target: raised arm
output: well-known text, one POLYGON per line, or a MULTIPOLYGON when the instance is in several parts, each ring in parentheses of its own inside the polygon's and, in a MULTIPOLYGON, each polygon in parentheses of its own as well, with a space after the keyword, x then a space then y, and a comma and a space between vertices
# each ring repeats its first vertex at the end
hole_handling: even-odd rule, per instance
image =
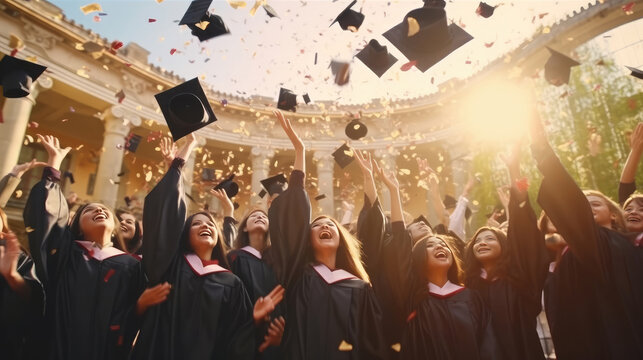
POLYGON ((197 142, 193 134, 189 134, 183 146, 179 149, 166 174, 145 198, 143 218, 143 227, 145 231, 145 240, 142 245, 143 267, 151 286, 159 284, 172 261, 180 250, 180 239, 186 217, 186 207, 183 186, 181 178, 182 169, 185 162, 197 142))
POLYGON ((638 166, 643 150, 643 123, 638 123, 632 135, 630 143, 631 149, 622 172, 619 185, 619 203, 622 206, 629 196, 636 191, 635 179, 638 166))
POLYGON ((218 199, 221 205, 222 209, 222 215, 224 216, 223 223, 223 236, 228 248, 232 248, 234 241, 237 236, 237 230, 236 226, 237 222, 234 217, 234 205, 230 198, 226 194, 225 190, 221 189, 215 190, 209 190, 213 196, 218 199))
POLYGON ((417 159, 419 174, 420 177, 425 179, 424 181, 427 183, 431 197, 431 201, 440 223, 443 224, 445 229, 448 229, 449 225, 449 216, 442 200, 439 185, 439 179, 436 172, 428 165, 427 159, 418 158, 417 159))
POLYGON ((45 287, 58 270, 58 265, 64 262, 69 251, 70 241, 66 232, 66 228, 69 218, 69 211, 66 200, 60 188, 60 173, 59 168, 62 161, 72 148, 61 148, 58 139, 52 136, 37 135, 48 154, 47 167, 43 170, 42 180, 33 187, 28 198, 23 215, 25 226, 27 230, 32 257, 35 263, 38 276, 45 287), (47 261, 52 258, 51 264, 47 261))
POLYGON ((15 190, 19 184, 24 173, 37 166, 45 166, 48 164, 44 162, 37 162, 35 158, 29 162, 21 164, 15 165, 11 172, 5 176, 0 180, 0 208, 4 208, 15 190))
POLYGON ((290 123, 278 109, 275 113, 284 131, 291 140, 296 151, 294 168, 290 176, 288 188, 275 199, 270 206, 268 214, 270 225, 270 236, 272 244, 274 267, 280 282, 288 289, 290 284, 301 272, 308 260, 311 214, 311 207, 309 198, 304 188, 305 174, 305 147, 293 129, 290 123))

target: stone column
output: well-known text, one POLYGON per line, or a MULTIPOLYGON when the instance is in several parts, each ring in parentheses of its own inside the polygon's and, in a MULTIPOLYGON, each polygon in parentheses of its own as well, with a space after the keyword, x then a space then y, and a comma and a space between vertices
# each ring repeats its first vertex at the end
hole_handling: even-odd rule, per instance
POLYGON ((2 116, 4 123, 0 125, 0 149, 2 149, 2 156, 0 156, 0 174, 8 174, 18 161, 28 123, 30 119, 30 115, 33 107, 36 103, 36 98, 40 93, 49 89, 53 86, 53 80, 48 76, 43 75, 36 80, 32 85, 29 96, 21 98, 6 98, 2 110, 2 116))
MULTIPOLYGON (((374 152, 375 157, 378 161, 380 166, 386 171, 397 171, 396 159, 399 154, 399 151, 394 149, 379 149, 374 152)), ((384 211, 390 211, 391 204, 390 199, 390 193, 387 187, 379 181, 380 185, 381 194, 379 198, 381 206, 384 211)))
POLYGON ((260 181, 268 177, 272 158, 274 155, 274 150, 266 148, 254 147, 251 150, 252 171, 251 188, 252 194, 250 204, 255 204, 262 200, 257 194, 263 189, 260 181))
POLYGON ((103 118, 105 127, 104 140, 96 177, 95 184, 94 199, 110 207, 114 208, 116 204, 118 191, 118 185, 113 183, 118 179, 117 175, 121 170, 123 159, 124 151, 123 147, 126 137, 129 133, 132 126, 139 126, 141 123, 141 118, 137 115, 129 112, 119 105, 115 105, 108 109, 105 113, 103 118))
POLYGON ((333 174, 334 166, 334 162, 330 151, 314 151, 313 158, 316 162, 317 167, 318 187, 319 194, 323 194, 327 197, 318 201, 317 203, 321 208, 323 214, 335 217, 334 194, 334 179, 333 174))

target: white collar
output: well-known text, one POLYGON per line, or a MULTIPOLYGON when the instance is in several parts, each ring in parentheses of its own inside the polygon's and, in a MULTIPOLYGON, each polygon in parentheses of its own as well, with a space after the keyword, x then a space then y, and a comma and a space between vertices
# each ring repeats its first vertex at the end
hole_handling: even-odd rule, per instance
POLYGON ((216 264, 206 265, 208 266, 204 266, 202 261, 194 252, 189 254, 185 254, 184 256, 187 262, 195 273, 200 276, 209 275, 207 274, 222 272, 227 272, 228 270, 216 264))
POLYGON ((240 249, 241 250, 242 250, 253 255, 259 259, 262 259, 262 254, 256 249, 250 246, 246 246, 240 249))
POLYGON ((332 271, 326 266, 323 264, 318 264, 313 266, 314 270, 329 284, 333 284, 344 280, 351 279, 358 279, 357 277, 342 269, 339 269, 332 271))
POLYGON ((463 290, 464 287, 454 284, 449 281, 448 280, 442 288, 432 283, 428 284, 430 294, 436 295, 442 297, 447 297, 463 290))
POLYGON ((86 257, 88 256, 97 260, 100 261, 113 257, 126 254, 126 253, 116 248, 110 246, 108 247, 101 248, 94 243, 95 242, 77 240, 76 242, 86 251, 86 257))

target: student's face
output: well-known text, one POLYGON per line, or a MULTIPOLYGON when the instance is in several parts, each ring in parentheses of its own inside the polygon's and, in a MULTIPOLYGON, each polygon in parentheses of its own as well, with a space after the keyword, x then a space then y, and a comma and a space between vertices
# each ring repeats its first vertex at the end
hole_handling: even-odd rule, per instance
POLYGON ((119 226, 119 232, 124 241, 130 241, 134 237, 136 229, 135 227, 137 219, 134 216, 130 214, 125 213, 120 216, 121 220, 119 226))
POLYGON ((591 207, 595 222, 599 225, 606 227, 611 227, 611 222, 616 216, 612 215, 609 208, 605 202, 601 197, 592 195, 588 195, 587 199, 591 207))
POLYGON ((625 220, 627 231, 632 232, 643 232, 643 204, 636 200, 632 200, 624 209, 625 220))
POLYGON ((90 203, 85 207, 80 215, 79 222, 80 230, 82 234, 96 234, 102 232, 107 232, 111 233, 114 229, 115 224, 113 215, 107 207, 99 203, 90 203))
POLYGON ((442 239, 435 237, 430 237, 427 241, 426 246, 428 266, 429 271, 438 270, 444 271, 448 271, 453 262, 453 255, 450 249, 442 239))
POLYGON ((429 235, 433 235, 433 233, 431 229, 427 224, 422 221, 418 221, 408 226, 408 230, 412 239, 414 242, 425 237, 429 235))
POLYGON ((320 252, 337 251, 340 239, 339 236, 339 230, 333 221, 328 218, 320 218, 313 222, 311 226, 311 240, 313 249, 315 253, 320 252))
POLYGON ((246 226, 244 231, 251 233, 252 232, 259 231, 265 233, 269 230, 269 221, 267 216, 263 212, 259 211, 255 211, 249 215, 246 222, 246 226))
POLYGON ((189 236, 190 247, 196 252, 199 253, 201 249, 211 249, 216 246, 218 237, 217 229, 213 221, 208 217, 202 214, 198 214, 193 217, 190 227, 189 236))
POLYGON ((480 232, 474 241, 473 249, 474 255, 477 260, 484 264, 492 264, 497 261, 500 257, 502 250, 501 245, 495 233, 486 229, 485 231, 480 232))

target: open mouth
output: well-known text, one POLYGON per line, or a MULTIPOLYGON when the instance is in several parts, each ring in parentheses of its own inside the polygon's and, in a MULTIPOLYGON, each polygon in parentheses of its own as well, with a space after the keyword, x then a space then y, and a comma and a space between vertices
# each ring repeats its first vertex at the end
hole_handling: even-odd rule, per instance
POLYGON ((324 230, 319 234, 319 238, 323 240, 331 239, 332 237, 332 235, 330 231, 324 230))
POLYGON ((107 215, 104 213, 100 213, 93 217, 93 221, 98 221, 107 220, 107 215))
POLYGON ((447 252, 443 250, 439 250, 434 254, 435 258, 440 259, 447 259, 448 257, 447 252))
POLYGON ((212 231, 208 229, 205 229, 199 232, 199 236, 209 236, 211 237, 212 235, 212 231))
POLYGON ((255 224, 264 224, 265 226, 266 222, 263 220, 259 219, 257 220, 255 220, 255 224))
POLYGON ((128 232, 128 228, 124 226, 121 226, 120 228, 121 232, 125 233, 128 232))
POLYGON ((636 216, 628 216, 626 219, 627 222, 633 222, 637 223, 641 222, 641 221, 640 217, 636 216))

